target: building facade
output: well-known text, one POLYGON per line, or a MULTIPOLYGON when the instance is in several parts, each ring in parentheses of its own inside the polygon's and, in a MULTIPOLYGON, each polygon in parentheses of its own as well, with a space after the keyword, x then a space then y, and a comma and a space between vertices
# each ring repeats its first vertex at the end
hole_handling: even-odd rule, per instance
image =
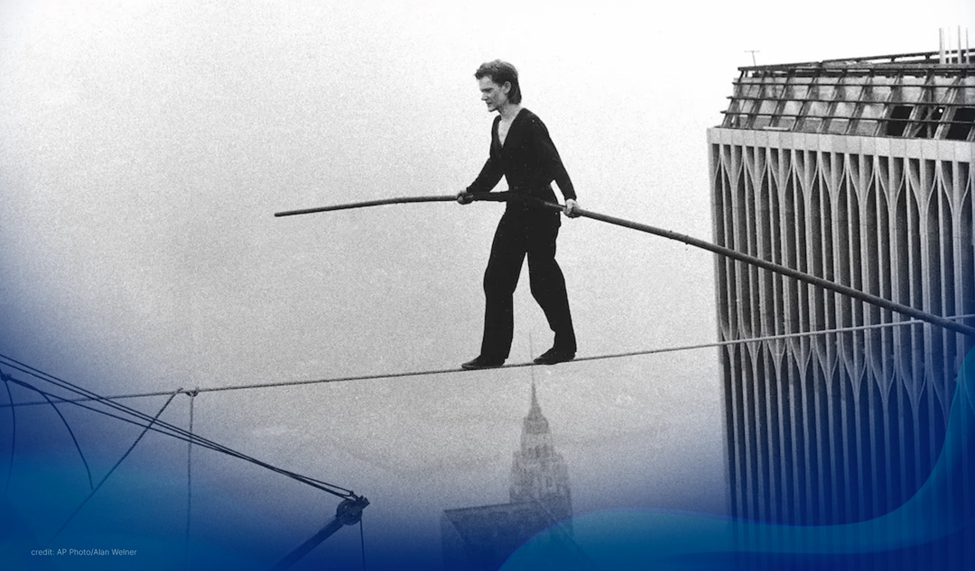
MULTIPOLYGON (((708 131, 715 243, 969 325, 975 325, 975 205, 975 67, 969 54, 928 53, 742 68, 721 125, 708 131)), ((723 375, 732 514, 758 520, 802 524, 828 524, 861 521, 887 513, 912 496, 928 476, 941 448, 958 366, 973 342, 964 336, 738 262, 716 260, 716 296, 723 375)), ((965 465, 965 478, 975 476, 974 467, 965 465)))

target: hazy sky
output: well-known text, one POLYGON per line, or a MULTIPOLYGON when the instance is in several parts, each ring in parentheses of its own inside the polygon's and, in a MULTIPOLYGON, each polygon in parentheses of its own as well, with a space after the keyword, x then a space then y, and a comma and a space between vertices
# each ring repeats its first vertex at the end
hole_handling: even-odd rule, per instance
MULTIPOLYGON (((771 1, 673 3, 662 9, 636 2, 265 2, 1 1, 0 9, 0 352, 104 394, 236 385, 454 367, 478 354, 483 316, 482 273, 501 205, 414 205, 276 219, 274 211, 385 197, 457 193, 473 180, 487 156, 491 118, 479 98, 473 72, 483 60, 506 58, 520 69, 525 104, 546 122, 585 208, 711 239, 705 131, 720 122, 739 66, 751 64, 751 49, 760 64, 937 50, 939 27, 975 24, 975 8, 966 0, 911 2, 826 0, 807 7, 771 1)), ((577 512, 633 505, 721 510, 725 503, 717 351, 709 350, 536 368, 239 392, 206 393, 195 400, 195 426, 203 435, 285 467, 353 489, 374 501, 365 514, 376 544, 412 529, 427 539, 417 549, 439 553, 439 514, 443 509, 507 501, 508 473, 535 376, 542 408, 567 459, 577 512)), ((713 258, 683 245, 582 219, 564 220, 558 246, 583 356, 714 341, 713 258)), ((300 536, 312 534, 335 507, 329 497, 312 511, 274 477, 198 453, 202 481, 222 490, 262 489, 269 499, 253 501, 300 536)), ((515 362, 547 350, 552 336, 527 287, 527 271, 516 295, 515 362)), ((73 412, 83 444, 117 459, 137 433, 85 433, 87 415, 73 412)), ((160 450, 158 466, 145 457, 146 470, 170 470, 185 449, 161 437, 146 439, 160 450)), ((188 423, 188 397, 178 397, 164 417, 176 424, 188 423)), ((131 403, 154 413, 163 399, 131 403)))

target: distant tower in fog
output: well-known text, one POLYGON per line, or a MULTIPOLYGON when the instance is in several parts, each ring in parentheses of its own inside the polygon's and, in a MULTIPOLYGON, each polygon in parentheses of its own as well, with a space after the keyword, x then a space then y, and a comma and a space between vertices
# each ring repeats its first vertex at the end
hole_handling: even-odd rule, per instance
POLYGON ((511 476, 510 499, 511 503, 528 502, 538 502, 556 521, 571 518, 572 512, 567 466, 561 454, 555 451, 547 419, 543 416, 537 400, 535 385, 533 383, 530 411, 523 421, 520 450, 514 453, 511 476))
MULTIPOLYGON (((975 65, 970 52, 932 53, 741 68, 722 125, 708 130, 715 243, 969 325, 974 324, 975 299, 975 206, 975 65)), ((939 453, 960 360, 972 346, 972 340, 929 324, 913 324, 803 337, 730 344, 721 349, 732 513, 747 518, 807 524, 861 521, 888 512, 907 500, 925 480, 939 453)), ((719 340, 734 341, 905 321, 900 315, 734 261, 719 259, 716 264, 719 340)), ((966 464, 964 477, 972 481, 975 472, 966 464)))
POLYGON ((520 449, 514 453, 509 492, 511 503, 445 510, 441 519, 443 553, 447 568, 495 570, 517 549, 542 530, 551 530, 548 540, 556 542, 568 541, 572 533, 571 522, 567 521, 572 515, 571 500, 567 466, 562 456, 554 448, 548 422, 542 413, 533 382, 529 414, 523 419, 520 449))

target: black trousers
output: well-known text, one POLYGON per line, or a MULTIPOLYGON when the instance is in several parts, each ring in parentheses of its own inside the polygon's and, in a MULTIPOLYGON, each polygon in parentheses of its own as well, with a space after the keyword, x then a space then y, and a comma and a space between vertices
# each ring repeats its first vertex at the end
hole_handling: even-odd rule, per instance
POLYGON ((507 359, 510 351, 513 334, 513 298, 525 257, 527 256, 531 293, 542 309, 555 336, 554 347, 570 352, 576 352, 576 342, 563 274, 555 259, 557 234, 561 223, 560 213, 509 203, 496 231, 484 279, 484 289, 486 301, 484 331, 480 355, 489 358, 507 359))

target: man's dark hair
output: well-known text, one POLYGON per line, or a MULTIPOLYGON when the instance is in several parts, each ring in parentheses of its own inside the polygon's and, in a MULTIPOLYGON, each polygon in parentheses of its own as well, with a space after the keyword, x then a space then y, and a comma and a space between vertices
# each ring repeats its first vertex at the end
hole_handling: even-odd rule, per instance
POLYGON ((475 78, 479 80, 484 77, 488 77, 495 83, 502 87, 505 82, 510 82, 511 88, 508 94, 508 100, 514 104, 519 104, 522 98, 518 78, 518 73, 516 69, 512 64, 498 59, 493 61, 484 63, 479 67, 475 73, 475 78))

